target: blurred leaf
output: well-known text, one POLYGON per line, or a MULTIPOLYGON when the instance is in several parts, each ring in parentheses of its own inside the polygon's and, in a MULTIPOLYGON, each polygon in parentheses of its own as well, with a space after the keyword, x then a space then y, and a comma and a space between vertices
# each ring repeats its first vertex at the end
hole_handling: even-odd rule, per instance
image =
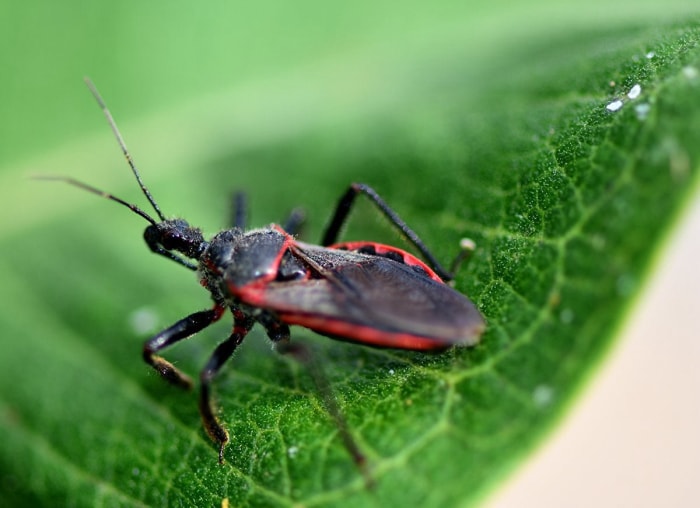
MULTIPOLYGON (((177 121, 193 111, 156 112, 126 136, 140 160, 149 158, 150 139, 158 156, 143 165, 144 176, 163 209, 213 231, 225 225, 229 192, 237 185, 250 190, 255 225, 281 219, 291 207, 303 203, 310 215, 308 236, 316 239, 337 197, 352 180, 370 182, 443 259, 451 258, 461 237, 474 238, 479 248, 455 284, 477 302, 490 323, 480 346, 436 355, 374 350, 328 340, 297 328, 292 338, 310 344, 326 370, 353 431, 369 458, 378 487, 369 493, 323 410, 303 369, 272 354, 261 331, 251 335, 215 383, 221 414, 233 437, 222 468, 216 462, 216 451, 200 428, 195 396, 169 388, 140 362, 140 346, 148 334, 208 305, 207 298, 181 268, 146 253, 134 230, 146 224, 114 206, 62 186, 32 182, 18 192, 3 186, 13 218, 1 238, 2 353, 0 364, 0 495, 10 505, 218 505, 227 497, 232 506, 367 505, 445 506, 475 503, 551 427, 609 344, 682 202, 697 183, 700 88, 699 29, 691 24, 656 29, 603 30, 532 43, 475 69, 471 61, 432 62, 409 53, 391 75, 396 91, 374 85, 375 100, 353 100, 328 112, 308 112, 313 103, 298 87, 296 108, 280 116, 281 104, 254 118, 253 135, 230 145, 247 114, 227 120, 232 104, 241 104, 241 89, 191 101, 209 112, 184 129, 177 121), (34 206, 43 199, 50 201, 55 213, 34 206)), ((129 200, 143 202, 105 133, 104 144, 87 136, 71 146, 70 156, 46 154, 44 161, 85 158, 77 169, 56 167, 110 190, 114 173, 129 200)), ((165 354, 186 371, 196 373, 227 329, 223 323, 165 354)), ((397 243, 385 225, 358 210, 348 235, 397 243)), ((252 112, 278 97, 272 85, 253 100, 252 112)), ((110 84, 107 99, 118 113, 119 86, 110 84)), ((326 73, 342 90, 344 73, 326 73)))

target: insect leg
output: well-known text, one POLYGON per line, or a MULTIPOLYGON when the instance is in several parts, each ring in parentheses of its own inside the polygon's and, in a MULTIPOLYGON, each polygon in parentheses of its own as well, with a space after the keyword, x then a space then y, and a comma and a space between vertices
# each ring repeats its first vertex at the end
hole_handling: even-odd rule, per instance
POLYGON ((337 402, 331 386, 320 365, 314 359, 309 349, 302 345, 284 340, 277 343, 277 351, 282 354, 289 355, 307 368, 316 386, 326 410, 338 428, 343 444, 364 477, 368 488, 373 488, 374 482, 368 469, 366 458, 351 433, 345 418, 337 402))
POLYGON ((231 220, 233 226, 244 230, 247 226, 248 210, 247 202, 248 204, 247 193, 239 191, 234 193, 232 197, 231 220))
POLYGON ((188 390, 193 386, 190 378, 181 372, 169 362, 155 353, 167 347, 200 331, 220 318, 224 309, 216 305, 213 309, 197 312, 190 315, 164 330, 147 341, 143 347, 143 357, 146 363, 150 365, 165 379, 172 384, 188 390))
MULTIPOLYGON (((237 192, 233 194, 231 212, 232 226, 236 227, 243 230, 247 228, 248 217, 247 194, 243 192, 237 192)), ((306 217, 304 211, 300 208, 294 208, 284 224, 283 228, 288 234, 296 235, 304 224, 306 217)))
POLYGON ((259 323, 264 327, 269 338, 274 344, 287 343, 290 339, 290 331, 288 326, 269 312, 261 312, 256 318, 259 323))
POLYGON ((199 408, 204 428, 212 440, 219 445, 219 453, 218 457, 219 463, 223 464, 223 455, 225 447, 229 440, 228 432, 217 419, 211 399, 210 388, 211 382, 223 365, 230 357, 253 326, 254 321, 251 317, 242 316, 235 318, 233 331, 227 340, 218 345, 200 375, 201 386, 200 387, 199 408))
POLYGON ((306 219, 306 215, 303 209, 299 208, 294 208, 284 223, 283 227, 284 231, 292 235, 298 235, 304 225, 306 219))
POLYGON ((455 257, 450 266, 450 274, 456 274, 462 264, 468 261, 474 251, 476 246, 474 241, 468 238, 463 238, 460 242, 460 251, 455 257))
POLYGON ((358 194, 365 194, 372 202, 420 253, 434 271, 445 281, 453 280, 453 274, 446 270, 437 260, 419 237, 379 195, 369 186, 359 183, 353 183, 339 201, 332 220, 323 236, 322 245, 327 246, 335 243, 340 231, 348 216, 354 201, 358 194))

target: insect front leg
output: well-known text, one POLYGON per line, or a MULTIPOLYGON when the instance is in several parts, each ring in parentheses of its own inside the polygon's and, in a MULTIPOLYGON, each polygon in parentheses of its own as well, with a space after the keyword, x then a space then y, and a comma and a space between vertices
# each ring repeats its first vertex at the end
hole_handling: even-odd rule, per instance
POLYGON ((210 384, 223 365, 230 357, 246 336, 254 324, 254 319, 242 314, 234 318, 234 327, 230 337, 217 346, 200 375, 201 386, 200 387, 199 408, 204 428, 212 440, 219 445, 219 453, 218 457, 219 463, 223 464, 223 455, 225 447, 229 440, 228 432, 221 424, 215 414, 210 392, 210 384))
POLYGON ((197 312, 190 315, 164 330, 146 342, 143 348, 143 357, 146 363, 150 365, 165 379, 172 384, 188 390, 192 387, 191 379, 180 371, 169 362, 155 353, 179 341, 187 338, 207 327, 219 319, 223 313, 224 309, 216 305, 213 309, 197 312))
MULTIPOLYGON (((326 246, 336 243, 339 233, 347 218, 356 197, 360 194, 367 196, 370 200, 420 253, 434 271, 445 281, 451 281, 455 274, 447 270, 440 264, 432 253, 418 236, 399 216, 371 187, 360 183, 353 183, 339 201, 332 219, 323 237, 322 245, 326 246)), ((451 265, 456 268, 466 256, 461 252, 451 265)))

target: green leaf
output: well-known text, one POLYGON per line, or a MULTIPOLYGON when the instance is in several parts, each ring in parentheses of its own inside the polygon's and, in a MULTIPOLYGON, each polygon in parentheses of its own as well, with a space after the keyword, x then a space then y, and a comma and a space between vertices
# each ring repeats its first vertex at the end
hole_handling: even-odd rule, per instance
MULTIPOLYGON (((125 42, 124 52, 103 54, 105 42, 92 48, 63 37, 52 51, 82 48, 81 57, 44 62, 67 80, 31 118, 47 117, 28 142, 29 124, 5 125, 1 194, 6 214, 0 234, 0 327, 0 497, 9 505, 218 505, 227 497, 232 506, 317 505, 445 506, 475 503, 551 429, 606 352, 679 210, 697 185, 700 120, 700 30, 695 22, 650 28, 611 26, 564 35, 551 29, 514 49, 512 42, 500 42, 495 52, 443 51, 448 45, 470 40, 449 22, 457 10, 443 6, 432 18, 403 22, 426 31, 413 32, 369 16, 361 51, 342 53, 355 42, 345 11, 314 31, 301 24, 293 43, 274 37, 237 65, 245 70, 245 80, 222 63, 236 37, 215 26, 207 38, 213 63, 198 63, 206 49, 196 37, 221 20, 182 17, 151 32, 157 10, 141 12, 149 31, 127 7, 110 12, 114 20, 92 28, 114 42, 125 23, 150 39, 125 42), (293 329, 293 340, 309 344, 328 375, 351 429, 369 460, 377 488, 368 492, 303 368, 274 354, 261 330, 254 331, 214 383, 221 419, 232 435, 224 466, 217 465, 215 448, 201 429, 195 396, 169 387, 140 361, 141 344, 150 334, 210 302, 186 270, 147 253, 137 231, 146 224, 115 205, 61 185, 23 180, 30 173, 58 173, 80 178, 133 202, 144 203, 79 77, 87 70, 94 76, 120 124, 150 188, 166 213, 182 215, 211 233, 224 227, 230 190, 247 188, 256 226, 279 220, 294 206, 304 204, 310 216, 307 238, 317 238, 334 203, 352 180, 371 183, 444 261, 454 255, 461 237, 473 238, 478 249, 455 283, 480 306, 490 325, 478 346, 437 355, 371 349, 328 340, 303 329, 293 329), (175 54, 158 71, 143 52, 175 54), (133 55, 135 68, 123 75, 119 61, 133 55), (201 71, 175 79, 187 62, 201 71), (211 87, 206 80, 210 64, 221 81, 211 87), (137 72, 146 72, 156 82, 142 88, 137 72), (335 41, 334 52, 320 48, 319 41, 335 41), (447 34, 431 46, 421 38, 447 34)), ((185 371, 196 374, 230 324, 222 322, 164 354, 185 371)), ((369 210, 357 210, 347 236, 400 244, 395 234, 369 210)), ((46 12, 43 22, 49 41, 69 12, 46 12)), ((32 91, 10 83, 5 97, 29 97, 32 91)), ((8 99, 4 118, 20 118, 21 108, 8 99)), ((482 37, 492 27, 473 25, 482 37)))

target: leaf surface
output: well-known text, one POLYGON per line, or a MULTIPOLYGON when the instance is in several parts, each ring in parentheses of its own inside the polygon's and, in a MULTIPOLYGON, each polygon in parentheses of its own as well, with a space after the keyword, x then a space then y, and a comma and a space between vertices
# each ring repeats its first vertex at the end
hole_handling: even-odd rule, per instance
MULTIPOLYGON (((463 236, 475 240, 478 249, 455 283, 478 304, 490 324, 479 346, 435 355, 372 349, 331 341, 302 329, 293 329, 293 339, 309 344, 328 375, 351 428, 369 459, 377 487, 368 493, 302 367, 273 354, 262 331, 253 332, 214 384, 221 416, 233 436, 223 468, 200 425, 195 396, 166 386, 140 359, 141 344, 149 334, 210 303, 189 273, 146 252, 137 230, 146 224, 114 206, 69 188, 37 182, 15 183, 28 167, 80 177, 131 201, 143 202, 103 125, 104 139, 80 134, 71 146, 7 168, 2 174, 4 202, 8 204, 0 258, 2 347, 0 365, 0 492, 12 504, 133 505, 218 505, 227 497, 232 506, 445 506, 473 504, 522 458, 558 419, 609 346, 683 202, 697 185, 700 120, 700 30, 692 23, 654 28, 602 29, 533 40, 495 60, 434 62, 435 53, 405 56, 402 65, 387 71, 398 91, 370 84, 376 95, 337 101, 331 114, 315 112, 297 89, 294 101, 276 103, 280 93, 271 85, 247 101, 243 85, 191 102, 184 108, 151 112, 127 134, 151 190, 167 213, 182 215, 211 233, 225 226, 231 189, 249 189, 255 226, 281 220, 292 207, 302 204, 310 215, 306 239, 317 239, 336 200, 352 180, 370 183, 423 238, 441 260, 450 260, 463 236), (227 120, 228 106, 247 104, 255 114, 244 111, 227 120)), ((223 322, 165 353, 182 369, 196 375, 229 325, 223 322)), ((347 237, 402 245, 368 206, 358 206, 347 237)), ((343 79, 358 73, 322 69, 322 83, 357 90, 343 79)), ((109 84, 108 102, 120 93, 118 84, 109 84)), ((24 160, 19 146, 7 159, 24 160)), ((277 85, 294 82, 288 77, 271 81, 277 85)))

